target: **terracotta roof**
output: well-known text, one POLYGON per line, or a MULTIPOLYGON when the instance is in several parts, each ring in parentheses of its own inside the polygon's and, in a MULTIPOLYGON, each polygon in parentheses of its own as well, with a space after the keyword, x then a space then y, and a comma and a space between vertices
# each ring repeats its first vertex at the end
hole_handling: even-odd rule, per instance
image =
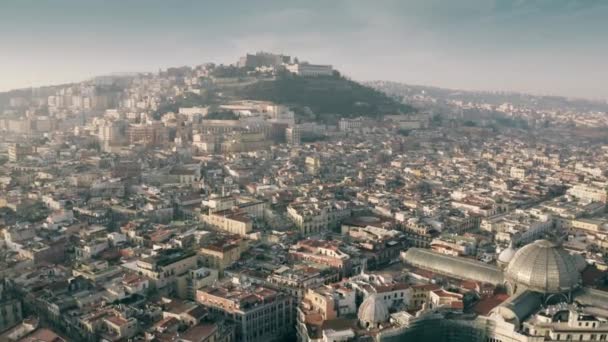
POLYGON ((183 333, 182 333, 180 337, 185 340, 192 341, 203 341, 213 334, 217 329, 217 324, 200 324, 190 328, 183 333))
POLYGON ((486 315, 494 308, 499 305, 510 297, 506 294, 497 294, 489 297, 484 298, 475 304, 473 308, 474 312, 480 315, 486 315))
POLYGON ((440 286, 435 284, 424 284, 422 285, 415 285, 411 286, 412 289, 419 290, 426 290, 431 291, 436 290, 440 288, 440 286))
POLYGON ((67 341, 55 333, 51 330, 45 328, 41 328, 36 330, 32 333, 25 337, 19 340, 19 342, 64 342, 67 341))
POLYGON ((404 283, 393 283, 395 284, 379 285, 374 285, 374 289, 375 288, 377 293, 391 292, 394 291, 400 290, 404 290, 410 287, 408 284, 404 283))
POLYGON ((454 301, 450 303, 450 307, 456 309, 462 309, 464 308, 464 304, 463 302, 459 300, 460 301, 454 301))
POLYGON ((118 326, 121 326, 127 324, 128 322, 127 320, 121 317, 117 316, 110 316, 105 318, 108 321, 118 326))
POLYGON ((200 321, 200 320, 206 316, 208 312, 206 308, 202 306, 196 306, 196 307, 188 311, 187 314, 200 321))
POLYGON ((442 289, 438 289, 433 291, 434 293, 441 297, 461 298, 462 298, 462 295, 454 293, 449 292, 442 289))
POLYGON ((177 325, 179 325, 179 321, 174 317, 167 317, 163 319, 155 324, 156 327, 162 329, 167 329, 172 326, 177 325))
POLYGON ((598 285, 599 281, 604 279, 604 278, 608 277, 608 272, 598 270, 597 267, 593 266, 589 266, 581 273, 583 284, 583 286, 588 286, 593 287, 598 285))
POLYGON ((474 281, 464 281, 462 282, 461 283, 461 287, 468 290, 473 290, 477 291, 479 288, 479 283, 474 281))

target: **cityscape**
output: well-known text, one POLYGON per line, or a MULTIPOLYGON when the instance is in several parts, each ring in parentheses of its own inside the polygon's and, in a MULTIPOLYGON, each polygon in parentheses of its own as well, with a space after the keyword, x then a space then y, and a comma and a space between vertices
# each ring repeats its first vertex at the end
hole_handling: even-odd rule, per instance
POLYGON ((507 90, 475 90, 415 84, 406 80, 359 79, 340 67, 344 61, 259 48, 227 60, 159 68, 155 71, 116 72, 63 83, 20 87, 0 93, 0 342, 223 342, 468 341, 493 342, 608 341, 608 99, 507 90))

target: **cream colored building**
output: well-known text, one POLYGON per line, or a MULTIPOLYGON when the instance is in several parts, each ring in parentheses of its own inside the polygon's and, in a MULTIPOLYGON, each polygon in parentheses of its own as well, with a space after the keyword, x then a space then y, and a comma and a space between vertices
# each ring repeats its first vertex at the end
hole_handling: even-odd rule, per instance
POLYGON ((176 287, 176 281, 177 277, 184 274, 193 269, 197 268, 198 256, 193 252, 187 252, 176 250, 166 250, 157 255, 150 257, 138 260, 136 264, 137 270, 141 274, 151 279, 151 285, 159 289, 163 289, 167 288, 170 291, 176 287))
POLYGON ((102 336, 106 335, 110 338, 118 340, 126 340, 135 336, 138 331, 138 323, 136 319, 132 317, 126 318, 119 316, 110 316, 103 319, 103 323, 102 328, 103 332, 101 334, 102 336))
POLYGON ((198 253, 202 264, 205 266, 219 271, 220 275, 223 274, 223 270, 231 265, 240 259, 242 253, 247 249, 247 245, 246 241, 242 240, 228 243, 221 243, 210 245, 200 248, 198 253))
POLYGON ((247 213, 242 211, 228 211, 203 214, 199 217, 201 221, 213 227, 235 234, 242 236, 248 235, 253 230, 253 222, 247 213))
POLYGON ((517 167, 513 166, 515 167, 511 167, 510 172, 510 177, 513 178, 521 180, 523 180, 527 177, 526 176, 527 173, 525 169, 517 167))
POLYGON ((302 234, 307 235, 315 234, 330 229, 336 228, 340 222, 350 216, 351 210, 346 206, 330 204, 322 205, 318 203, 305 203, 307 204, 293 205, 288 205, 287 210, 288 217, 289 217, 302 234))
POLYGON ((218 270, 205 267, 201 267, 190 271, 178 277, 177 278, 177 296, 180 298, 194 300, 196 295, 196 291, 206 286, 209 286, 218 280, 218 270))
POLYGON ((607 192, 605 188, 591 185, 578 184, 568 189, 567 193, 577 198, 585 200, 593 201, 602 202, 606 203, 607 197, 607 192))

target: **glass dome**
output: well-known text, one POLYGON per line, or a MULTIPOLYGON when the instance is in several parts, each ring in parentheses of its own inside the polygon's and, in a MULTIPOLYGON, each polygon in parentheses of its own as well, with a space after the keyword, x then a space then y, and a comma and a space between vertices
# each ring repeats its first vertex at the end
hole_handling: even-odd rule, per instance
POLYGON ((504 278, 517 288, 521 286, 531 290, 543 293, 560 293, 567 292, 580 286, 581 278, 575 258, 572 256, 560 246, 552 242, 545 240, 538 240, 525 246, 517 251, 507 267, 504 278))

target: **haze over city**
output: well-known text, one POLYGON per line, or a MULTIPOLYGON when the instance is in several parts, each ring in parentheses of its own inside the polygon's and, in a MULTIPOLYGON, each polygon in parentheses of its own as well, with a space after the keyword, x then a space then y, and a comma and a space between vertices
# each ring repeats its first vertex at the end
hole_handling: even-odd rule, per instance
POLYGON ((608 33, 608 4, 602 1, 586 0, 487 1, 481 0, 447 1, 430 0, 386 1, 271 1, 114 1, 106 2, 70 0, 44 1, 23 0, 0 2, 0 40, 4 45, 0 67, 0 90, 80 81, 94 76, 118 72, 154 71, 171 66, 192 65, 203 62, 230 63, 244 51, 266 51, 281 52, 329 62, 356 80, 385 80, 462 89, 512 91, 607 99, 608 89, 605 85, 608 73, 604 63, 608 48, 605 37, 608 33))

